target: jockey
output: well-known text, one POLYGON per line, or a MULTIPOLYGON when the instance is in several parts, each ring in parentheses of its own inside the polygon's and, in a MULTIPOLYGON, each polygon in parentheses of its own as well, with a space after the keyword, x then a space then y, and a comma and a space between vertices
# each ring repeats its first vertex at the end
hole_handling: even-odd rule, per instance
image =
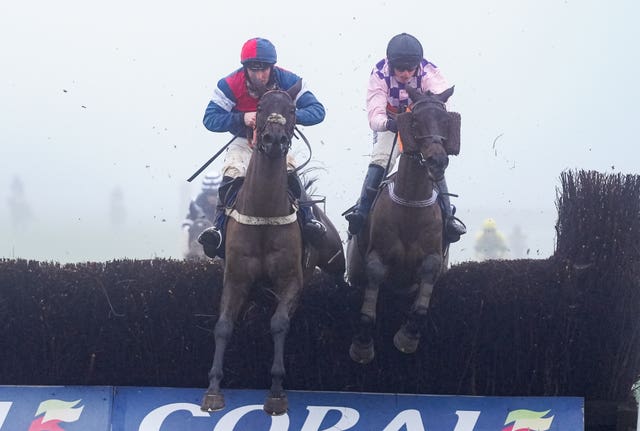
POLYGON ((221 183, 222 177, 220 173, 214 172, 206 173, 203 181, 201 191, 196 198, 191 201, 189 205, 189 210, 182 225, 183 228, 190 228, 196 220, 204 217, 213 223, 215 216, 218 199, 218 189, 221 183))
MULTIPOLYGON (((380 60, 374 67, 370 76, 367 91, 367 107, 369 124, 373 132, 373 150, 359 201, 354 211, 345 216, 349 224, 348 230, 351 235, 357 235, 363 227, 378 189, 385 174, 387 163, 391 172, 398 155, 398 144, 394 147, 397 131, 396 114, 405 110, 411 102, 405 88, 409 86, 438 94, 449 88, 446 80, 437 67, 424 58, 422 45, 415 37, 403 32, 393 37, 388 44, 385 59, 380 60)), ((443 206, 445 221, 445 240, 450 243, 458 241, 461 235, 466 233, 466 228, 454 217, 449 198, 446 182, 444 178, 436 183, 443 206)))
MULTIPOLYGON (((213 227, 206 229, 197 240, 203 245, 206 256, 214 257, 222 252, 222 227, 226 218, 225 207, 231 205, 242 181, 234 181, 245 176, 252 152, 251 141, 256 122, 256 112, 259 96, 256 90, 257 83, 268 88, 286 90, 294 85, 301 77, 276 65, 277 57, 275 46, 269 41, 262 38, 254 38, 246 41, 241 50, 240 58, 242 66, 227 76, 219 80, 205 112, 203 122, 206 128, 213 132, 230 132, 236 137, 227 150, 222 171, 223 178, 219 193, 219 202, 213 227)), ((296 99, 296 123, 308 126, 320 123, 325 118, 325 111, 323 106, 310 91, 303 81, 303 86, 296 99)), ((320 240, 326 233, 326 228, 323 223, 316 219, 310 207, 306 206, 300 208, 303 227, 303 236, 312 241, 320 240)), ((309 200, 295 170, 295 162, 289 154, 287 159, 290 187, 298 199, 309 200)))

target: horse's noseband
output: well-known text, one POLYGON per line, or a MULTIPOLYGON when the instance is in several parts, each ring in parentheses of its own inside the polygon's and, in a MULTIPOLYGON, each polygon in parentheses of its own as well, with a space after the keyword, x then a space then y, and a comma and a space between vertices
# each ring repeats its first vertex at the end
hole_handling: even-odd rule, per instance
POLYGON ((276 113, 270 113, 266 120, 266 123, 274 123, 279 124, 285 126, 287 122, 287 120, 282 114, 276 113))

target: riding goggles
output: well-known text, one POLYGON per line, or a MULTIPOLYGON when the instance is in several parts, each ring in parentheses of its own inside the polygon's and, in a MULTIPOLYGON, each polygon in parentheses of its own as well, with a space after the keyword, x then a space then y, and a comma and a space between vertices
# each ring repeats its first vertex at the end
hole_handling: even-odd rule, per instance
POLYGON ((402 63, 398 64, 393 64, 393 68, 398 71, 400 72, 407 71, 414 71, 418 66, 417 64, 413 64, 402 63))
POLYGON ((262 71, 268 69, 272 66, 272 64, 263 62, 250 62, 245 64, 246 68, 255 71, 262 71))

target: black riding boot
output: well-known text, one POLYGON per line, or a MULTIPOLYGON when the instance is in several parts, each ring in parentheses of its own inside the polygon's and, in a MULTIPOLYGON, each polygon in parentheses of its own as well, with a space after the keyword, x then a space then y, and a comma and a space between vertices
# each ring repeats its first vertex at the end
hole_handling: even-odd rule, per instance
POLYGON ((214 218, 214 226, 205 229, 198 237, 198 242, 202 244, 205 255, 211 258, 218 256, 222 257, 223 245, 223 229, 226 218, 225 208, 233 203, 232 202, 236 194, 231 192, 233 185, 239 182, 228 176, 224 176, 218 190, 218 200, 216 208, 216 212, 214 218))
MULTIPOLYGON (((321 221, 317 220, 312 210, 312 204, 310 203, 307 205, 300 205, 299 209, 302 223, 302 232, 304 239, 316 245, 326 236, 327 228, 321 221)), ((301 201, 309 201, 310 199, 299 177, 295 171, 293 171, 288 173, 288 180, 289 188, 294 197, 301 201)))
POLYGON ((446 179, 444 177, 439 181, 437 183, 437 187, 439 191, 439 196, 442 202, 441 208, 442 207, 444 215, 444 233, 445 235, 444 240, 449 243, 457 242, 460 238, 460 236, 466 233, 466 226, 459 219, 454 216, 448 192, 448 188, 446 183, 446 179))
POLYGON ((345 217, 349 224, 348 230, 351 235, 357 235, 363 227, 372 205, 383 177, 385 169, 378 165, 370 164, 367 172, 361 192, 361 195, 354 211, 346 215, 345 217))

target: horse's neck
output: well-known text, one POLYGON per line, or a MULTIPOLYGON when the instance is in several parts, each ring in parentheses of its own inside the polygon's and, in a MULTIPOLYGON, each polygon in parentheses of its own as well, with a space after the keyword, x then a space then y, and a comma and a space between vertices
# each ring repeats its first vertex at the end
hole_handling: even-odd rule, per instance
POLYGON ((288 186, 286 166, 286 158, 271 159, 258 151, 254 149, 242 188, 239 192, 236 207, 240 213, 251 216, 270 217, 287 215, 292 211, 288 195, 288 186))
POLYGON ((419 201, 427 199, 432 195, 433 189, 433 182, 430 178, 426 169, 420 166, 413 160, 406 157, 400 157, 398 161, 398 168, 394 183, 394 193, 398 196, 409 201, 419 201))

